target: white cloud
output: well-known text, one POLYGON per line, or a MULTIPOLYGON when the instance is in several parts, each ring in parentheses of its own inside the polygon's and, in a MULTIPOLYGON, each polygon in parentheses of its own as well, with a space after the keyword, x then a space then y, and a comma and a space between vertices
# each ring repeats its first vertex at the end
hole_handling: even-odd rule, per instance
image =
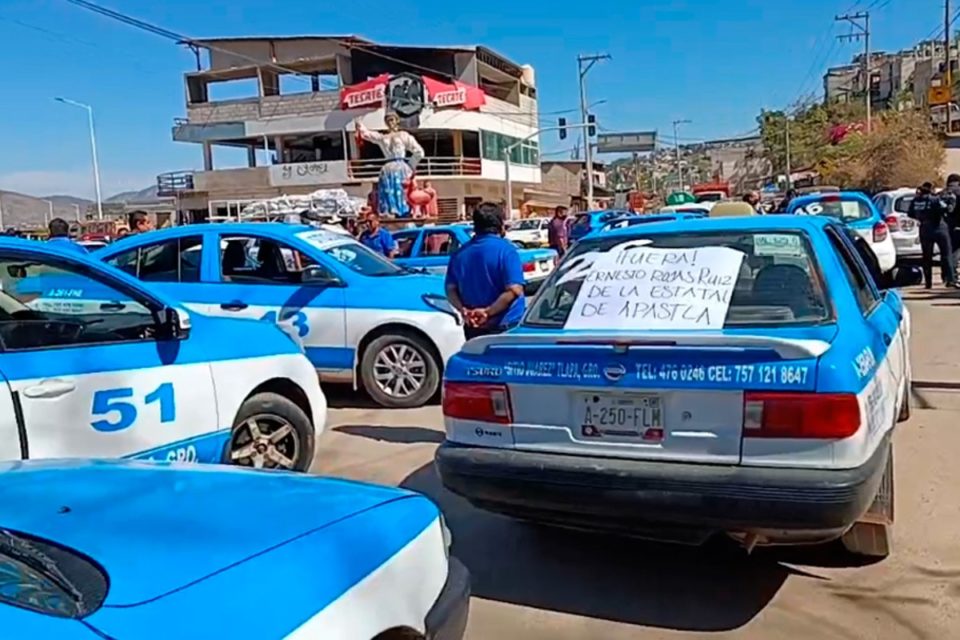
MULTIPOLYGON (((94 180, 91 167, 72 170, 49 171, 39 170, 0 173, 0 190, 8 190, 35 196, 58 195, 71 195, 93 200, 95 196, 94 180)), ((106 199, 120 192, 145 189, 156 181, 156 175, 149 173, 118 173, 110 171, 101 173, 102 197, 106 199)))

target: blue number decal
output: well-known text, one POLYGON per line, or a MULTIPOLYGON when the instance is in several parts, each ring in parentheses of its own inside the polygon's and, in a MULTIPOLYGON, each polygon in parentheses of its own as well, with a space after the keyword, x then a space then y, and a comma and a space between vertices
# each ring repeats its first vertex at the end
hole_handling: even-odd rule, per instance
POLYGON ((176 418, 176 410, 173 384, 168 382, 162 384, 154 391, 145 397, 145 404, 151 404, 159 401, 160 405, 160 423, 174 422, 176 418))
POLYGON ((285 321, 292 320, 291 325, 296 328, 300 338, 306 337, 310 330, 306 315, 301 311, 291 311, 286 312, 283 316, 278 317, 278 312, 274 311, 270 311, 260 318, 260 321, 277 324, 281 321, 285 321))
POLYGON ((91 422, 91 426, 97 431, 106 432, 113 432, 126 429, 133 425, 137 417, 137 409, 132 403, 122 401, 122 399, 133 397, 133 388, 119 388, 97 391, 94 395, 91 413, 95 416, 108 414, 116 411, 119 415, 115 423, 105 419, 91 422))
MULTIPOLYGON (((123 401, 134 396, 133 388, 118 388, 98 391, 94 395, 91 413, 95 416, 100 416, 116 411, 119 415, 117 420, 113 422, 106 419, 91 422, 91 426, 97 431, 104 432, 114 432, 128 429, 137 421, 138 409, 132 402, 123 401)), ((176 410, 173 384, 168 382, 162 384, 144 398, 144 404, 160 403, 160 423, 166 423, 176 421, 176 410)))

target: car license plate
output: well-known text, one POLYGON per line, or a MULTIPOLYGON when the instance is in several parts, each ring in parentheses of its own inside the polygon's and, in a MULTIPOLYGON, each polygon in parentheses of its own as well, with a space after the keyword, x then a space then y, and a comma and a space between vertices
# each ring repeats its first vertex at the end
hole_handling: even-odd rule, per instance
POLYGON ((626 394, 620 395, 584 393, 578 394, 575 400, 575 416, 578 416, 578 440, 609 440, 642 443, 660 443, 664 436, 662 403, 660 396, 647 394, 626 394))
POLYGON ((550 262, 546 260, 541 260, 539 264, 541 271, 549 271, 550 269, 550 262))

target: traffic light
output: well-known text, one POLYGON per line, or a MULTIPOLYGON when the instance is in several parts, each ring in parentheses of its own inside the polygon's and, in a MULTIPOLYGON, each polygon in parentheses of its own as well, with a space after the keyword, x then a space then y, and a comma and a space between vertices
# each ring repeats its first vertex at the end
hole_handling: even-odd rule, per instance
POLYGON ((566 139, 567 135, 566 127, 567 125, 566 118, 559 118, 558 124, 560 128, 559 131, 559 139, 562 140, 566 139))
POLYGON ((588 136, 593 138, 596 134, 597 130, 595 125, 596 123, 596 117, 590 113, 587 117, 588 129, 588 136))

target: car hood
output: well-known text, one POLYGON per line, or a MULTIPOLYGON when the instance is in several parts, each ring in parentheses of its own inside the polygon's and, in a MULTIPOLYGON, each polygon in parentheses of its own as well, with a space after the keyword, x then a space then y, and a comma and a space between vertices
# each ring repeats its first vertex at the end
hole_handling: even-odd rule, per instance
POLYGON ((213 465, 174 465, 134 462, 66 461, 0 463, 0 523, 2 527, 53 540, 87 555, 101 564, 110 578, 110 589, 104 607, 130 606, 156 599, 294 539, 379 506, 412 496, 403 490, 282 472, 254 472, 213 465))

